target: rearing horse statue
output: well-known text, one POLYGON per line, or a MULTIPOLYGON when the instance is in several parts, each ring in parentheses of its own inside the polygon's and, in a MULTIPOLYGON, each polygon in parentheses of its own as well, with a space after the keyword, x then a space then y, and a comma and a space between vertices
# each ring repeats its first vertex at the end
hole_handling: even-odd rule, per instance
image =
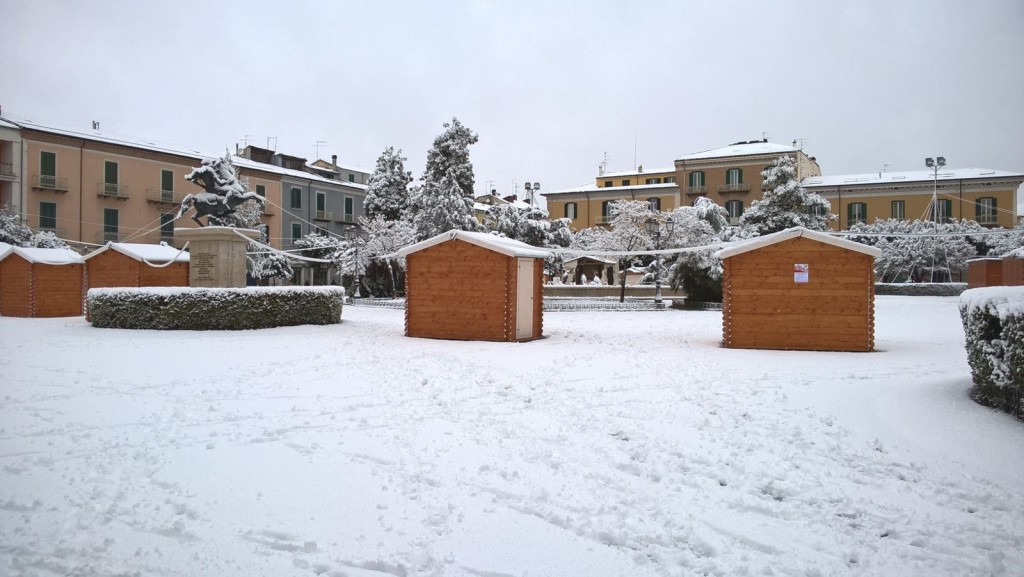
POLYGON ((256 193, 246 190, 245 186, 237 180, 234 167, 228 155, 222 158, 203 161, 202 165, 186 176, 187 180, 204 188, 205 192, 187 195, 182 201, 180 208, 175 218, 179 218, 191 208, 195 211, 191 218, 201 226, 206 226, 199 218, 205 216, 208 223, 217 226, 230 226, 232 217, 238 206, 249 200, 255 200, 261 204, 265 204, 265 199, 256 193))

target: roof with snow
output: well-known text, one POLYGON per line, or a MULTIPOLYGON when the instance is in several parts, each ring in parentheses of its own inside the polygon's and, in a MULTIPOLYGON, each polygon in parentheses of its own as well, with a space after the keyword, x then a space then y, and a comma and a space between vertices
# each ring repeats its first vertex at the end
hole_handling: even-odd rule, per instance
POLYGON ((579 187, 559 191, 545 192, 540 194, 545 197, 553 195, 588 193, 617 193, 623 191, 631 191, 650 190, 655 191, 667 189, 678 188, 678 183, 661 183, 659 184, 652 184, 625 186, 600 187, 595 184, 590 184, 579 187))
POLYGON ((236 167, 245 168, 278 174, 298 179, 353 188, 363 191, 367 191, 368 185, 361 184, 335 179, 326 178, 313 173, 297 170, 285 168, 271 164, 267 164, 251 160, 241 156, 233 155, 231 157, 232 162, 236 167))
POLYGON ((4 243, 0 243, 0 262, 13 254, 19 256, 31 263, 36 264, 49 264, 53 265, 80 264, 84 263, 84 259, 77 253, 71 249, 63 248, 41 248, 19 247, 14 246, 4 243))
POLYGON ((22 128, 35 130, 74 138, 78 138, 171 154, 189 157, 212 158, 211 156, 182 145, 174 144, 122 134, 89 129, 84 130, 48 125, 27 118, 15 117, 5 114, 0 120, 4 120, 22 128))
MULTIPOLYGON (((932 170, 917 170, 913 171, 854 174, 830 176, 813 176, 802 179, 801 183, 805 188, 886 184, 891 185, 915 182, 924 182, 931 183, 936 177, 932 170)), ((937 181, 948 181, 965 179, 986 179, 1007 178, 1024 180, 1024 174, 1011 172, 980 168, 962 168, 958 169, 944 168, 937 173, 937 181)))
POLYGON ((793 153, 800 151, 795 147, 760 141, 753 142, 737 143, 729 146, 695 153, 681 157, 677 160, 691 160, 710 159, 727 157, 770 154, 793 153))
POLYGON ((112 249, 133 259, 141 262, 158 263, 166 263, 170 261, 181 262, 190 262, 189 253, 170 246, 165 243, 157 244, 127 243, 120 243, 108 242, 107 244, 86 256, 84 260, 88 260, 108 250, 112 249))
POLYGON ((781 231, 740 242, 717 251, 714 255, 723 259, 792 239, 801 237, 876 257, 880 257, 883 253, 880 249, 833 236, 822 232, 814 231, 800 227, 795 227, 781 231))
POLYGON ((513 257, 544 258, 551 256, 550 251, 523 243, 519 241, 486 233, 471 232, 455 230, 451 230, 397 251, 398 255, 404 257, 412 253, 418 252, 430 247, 453 240, 460 240, 513 257))
POLYGON ((645 169, 641 171, 636 170, 604 173, 598 176, 598 178, 606 178, 626 176, 647 176, 655 174, 670 173, 675 173, 675 166, 667 168, 645 169))

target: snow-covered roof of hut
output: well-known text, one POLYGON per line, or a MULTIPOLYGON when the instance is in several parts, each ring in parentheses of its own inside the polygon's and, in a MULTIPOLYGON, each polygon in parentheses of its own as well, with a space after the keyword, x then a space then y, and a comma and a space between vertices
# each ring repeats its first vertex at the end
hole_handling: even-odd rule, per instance
POLYGON ((114 250, 140 262, 165 263, 172 260, 176 262, 189 262, 189 254, 165 243, 157 244, 127 243, 120 243, 108 242, 106 245, 86 256, 84 260, 88 260, 110 249, 114 250))
POLYGON ((822 232, 814 231, 800 227, 795 227, 781 231, 740 242, 717 251, 714 255, 723 259, 788 240, 801 237, 876 257, 880 257, 883 253, 880 249, 833 236, 822 232))
POLYGON ((41 248, 19 247, 14 246, 4 243, 0 243, 0 260, 4 260, 13 253, 34 264, 50 264, 54 265, 75 264, 80 264, 85 261, 78 253, 70 249, 64 248, 41 248))
POLYGON ((1021 247, 1010 252, 1004 255, 1003 254, 1003 258, 1009 258, 1024 259, 1024 247, 1021 247))
POLYGON ((402 257, 451 240, 461 240, 509 256, 531 258, 546 258, 551 256, 551 251, 529 245, 515 240, 490 234, 455 230, 451 230, 415 244, 405 247, 396 253, 402 257))

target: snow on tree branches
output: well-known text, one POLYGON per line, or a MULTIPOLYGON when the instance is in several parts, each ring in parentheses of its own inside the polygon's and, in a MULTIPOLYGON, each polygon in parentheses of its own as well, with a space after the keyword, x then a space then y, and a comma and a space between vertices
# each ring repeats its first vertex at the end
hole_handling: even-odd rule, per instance
POLYGON ((741 216, 741 224, 752 229, 759 235, 763 235, 798 226, 814 230, 826 230, 830 222, 839 218, 830 212, 830 204, 825 198, 816 193, 806 191, 800 184, 797 178, 794 160, 788 156, 782 156, 761 173, 764 179, 764 191, 762 200, 755 200, 747 211, 741 216))
POLYGON ((372 219, 379 215, 383 216, 387 220, 395 221, 400 219, 407 209, 409 202, 409 185, 412 181, 411 172, 407 172, 404 167, 404 163, 407 159, 402 156, 401 150, 396 150, 392 147, 387 147, 377 161, 375 171, 369 178, 366 198, 364 205, 367 218, 372 219))
POLYGON ((68 248, 67 244, 50 231, 34 231, 23 223, 19 215, 3 206, 0 210, 0 241, 14 246, 34 248, 68 248))

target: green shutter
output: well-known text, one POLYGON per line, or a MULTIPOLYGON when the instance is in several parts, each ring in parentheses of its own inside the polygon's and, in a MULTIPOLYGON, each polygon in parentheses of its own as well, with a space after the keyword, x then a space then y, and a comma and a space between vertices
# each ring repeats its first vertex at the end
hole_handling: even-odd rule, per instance
POLYGON ((847 207, 847 225, 850 226, 855 220, 854 214, 855 214, 855 203, 850 203, 847 207))
POLYGON ((167 170, 161 170, 161 191, 173 191, 174 187, 173 185, 174 175, 173 171, 167 170))
POLYGON ((48 202, 40 202, 39 217, 39 228, 44 229, 56 229, 56 203, 48 202))
POLYGON ((40 175, 53 177, 56 176, 56 154, 52 152, 46 152, 44 151, 40 153, 40 175))
POLYGON ((266 196, 266 190, 265 185, 256 185, 256 192, 259 196, 264 197, 266 196))
POLYGON ((742 169, 736 169, 737 171, 738 177, 737 184, 742 184, 743 182, 743 173, 742 169))
POLYGON ((118 163, 110 161, 105 161, 104 166, 104 183, 118 185, 118 163))

